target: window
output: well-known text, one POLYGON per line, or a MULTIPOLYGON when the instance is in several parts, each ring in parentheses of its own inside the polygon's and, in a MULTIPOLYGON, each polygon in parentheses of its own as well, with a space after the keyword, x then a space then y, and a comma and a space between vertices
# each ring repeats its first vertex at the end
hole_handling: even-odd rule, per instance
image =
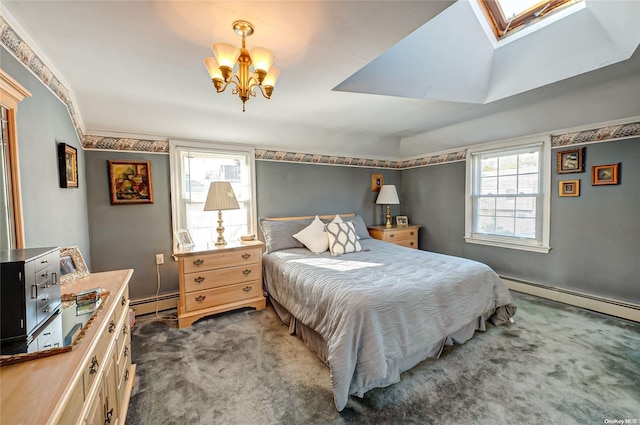
POLYGON ((467 242, 542 252, 549 252, 549 246, 550 142, 546 141, 510 143, 496 148, 470 149, 467 155, 467 178, 466 221, 465 238, 467 242))
POLYGON ((478 0, 485 12, 487 18, 493 29, 495 35, 499 39, 524 26, 532 22, 542 19, 552 11, 569 4, 573 4, 580 0, 478 0))
POLYGON ((191 142, 170 141, 170 160, 172 195, 172 220, 174 229, 188 229, 195 244, 206 244, 217 240, 217 211, 203 211, 210 183, 216 181, 230 181, 241 209, 223 211, 224 238, 229 242, 237 240, 243 235, 254 233, 255 214, 254 154, 251 148, 191 142))

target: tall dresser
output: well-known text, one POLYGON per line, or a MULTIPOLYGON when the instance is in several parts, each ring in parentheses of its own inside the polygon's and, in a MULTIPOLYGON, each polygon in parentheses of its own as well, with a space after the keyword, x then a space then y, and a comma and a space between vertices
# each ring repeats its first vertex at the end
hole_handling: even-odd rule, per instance
POLYGON ((25 361, 0 367, 0 380, 2 387, 0 394, 0 416, 2 424, 31 425, 124 425, 135 376, 135 365, 131 361, 131 349, 129 319, 129 280, 134 270, 119 270, 93 274, 61 286, 61 295, 78 293, 95 288, 101 288, 109 293, 85 329, 82 337, 71 351, 25 361))
POLYGON ((179 278, 180 298, 178 304, 178 328, 189 326, 195 321, 203 317, 214 314, 244 307, 252 307, 258 310, 266 308, 266 299, 263 294, 262 287, 262 253, 264 244, 259 241, 241 242, 232 242, 222 247, 196 247, 179 250, 174 253, 179 262, 179 278))

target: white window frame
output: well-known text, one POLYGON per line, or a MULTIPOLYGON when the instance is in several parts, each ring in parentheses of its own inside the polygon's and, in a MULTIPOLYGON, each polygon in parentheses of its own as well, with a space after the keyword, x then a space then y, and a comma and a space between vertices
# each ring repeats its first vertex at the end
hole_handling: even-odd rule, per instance
POLYGON ((466 159, 465 216, 465 242, 470 243, 542 253, 548 253, 550 249, 550 209, 551 187, 551 141, 549 136, 540 136, 538 137, 500 142, 476 146, 468 149, 466 159), (507 152, 536 145, 542 147, 542 154, 539 174, 542 204, 540 217, 536 216, 537 223, 541 228, 540 239, 527 239, 515 237, 479 234, 473 232, 474 226, 473 190, 475 181, 474 157, 480 154, 507 152))
MULTIPOLYGON (((174 251, 177 247, 177 241, 175 237, 176 230, 181 230, 185 227, 180 227, 181 223, 187 220, 181 217, 181 213, 180 202, 182 189, 181 180, 181 173, 182 165, 180 161, 180 149, 193 149, 199 151, 207 151, 214 153, 238 155, 247 155, 250 172, 250 190, 251 196, 250 209, 250 218, 248 224, 248 234, 255 234, 257 227, 257 207, 255 165, 255 149, 249 146, 203 142, 176 140, 169 140, 170 169, 171 199, 173 238, 173 243, 174 251)), ((216 220, 212 214, 212 222, 216 220)))

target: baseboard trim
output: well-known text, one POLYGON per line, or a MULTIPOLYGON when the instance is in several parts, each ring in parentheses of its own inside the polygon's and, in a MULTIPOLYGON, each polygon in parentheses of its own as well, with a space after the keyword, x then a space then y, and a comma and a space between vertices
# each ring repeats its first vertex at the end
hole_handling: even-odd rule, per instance
POLYGON ((137 316, 156 312, 156 301, 157 303, 157 311, 161 311, 173 309, 176 309, 179 296, 179 292, 174 292, 176 293, 163 294, 156 298, 155 296, 151 297, 137 299, 130 302, 130 307, 135 311, 135 315, 137 316))
POLYGON ((579 307, 637 322, 640 322, 640 305, 603 297, 596 296, 589 294, 525 281, 505 276, 501 276, 502 280, 509 289, 579 307))

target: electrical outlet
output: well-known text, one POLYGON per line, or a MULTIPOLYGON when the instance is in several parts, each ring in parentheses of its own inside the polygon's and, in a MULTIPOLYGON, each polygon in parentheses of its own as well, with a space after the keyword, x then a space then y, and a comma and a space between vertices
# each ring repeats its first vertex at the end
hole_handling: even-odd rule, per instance
POLYGON ((162 254, 156 254, 156 264, 159 265, 164 264, 164 255, 162 254))

